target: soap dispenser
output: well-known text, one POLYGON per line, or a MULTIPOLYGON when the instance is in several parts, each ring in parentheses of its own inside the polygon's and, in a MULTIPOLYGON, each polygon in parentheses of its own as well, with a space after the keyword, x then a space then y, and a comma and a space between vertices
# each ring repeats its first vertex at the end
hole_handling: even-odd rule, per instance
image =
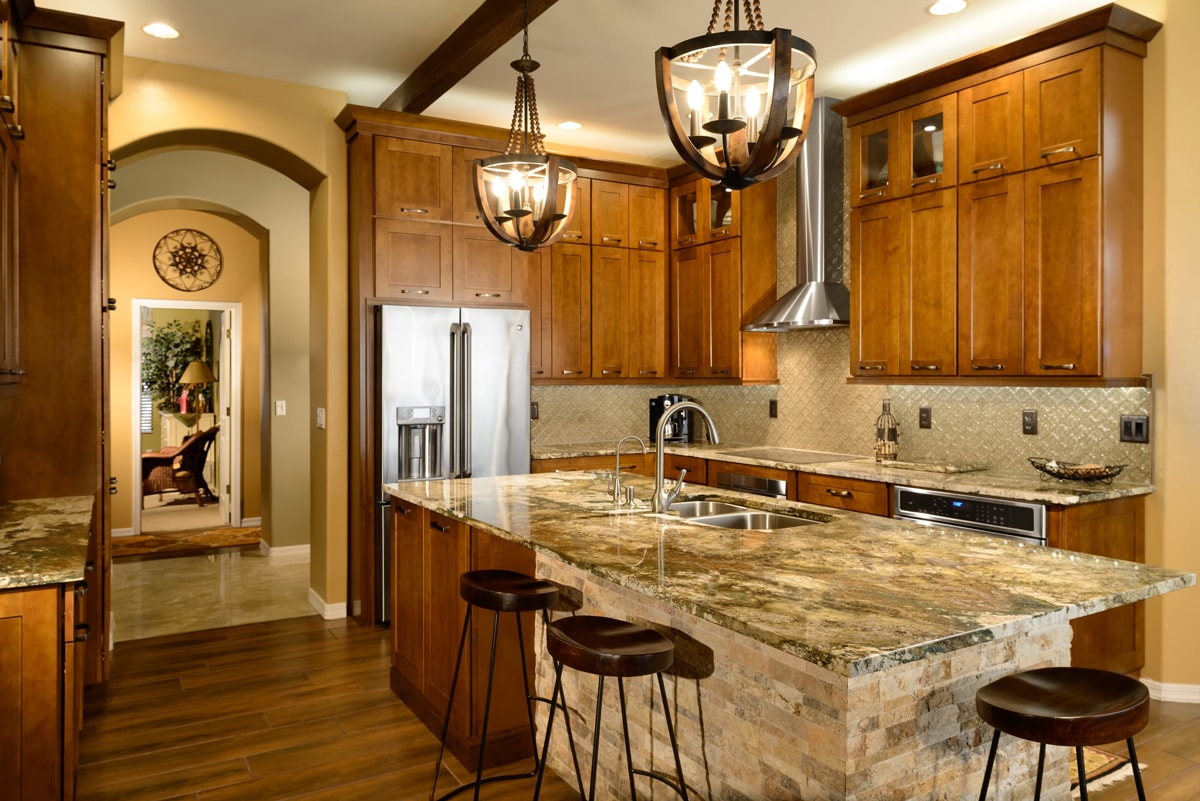
POLYGON ((892 413, 890 399, 885 398, 882 403, 882 412, 877 419, 876 424, 875 457, 877 462, 896 460, 898 453, 898 422, 892 413))

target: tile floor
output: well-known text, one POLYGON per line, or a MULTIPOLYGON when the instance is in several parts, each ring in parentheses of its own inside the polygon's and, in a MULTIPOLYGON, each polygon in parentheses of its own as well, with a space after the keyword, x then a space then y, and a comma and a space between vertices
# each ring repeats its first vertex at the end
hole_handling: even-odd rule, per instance
POLYGON ((317 614, 308 601, 309 559, 308 554, 268 556, 254 551, 136 561, 115 561, 112 566, 111 605, 113 620, 113 641, 115 642, 317 614))

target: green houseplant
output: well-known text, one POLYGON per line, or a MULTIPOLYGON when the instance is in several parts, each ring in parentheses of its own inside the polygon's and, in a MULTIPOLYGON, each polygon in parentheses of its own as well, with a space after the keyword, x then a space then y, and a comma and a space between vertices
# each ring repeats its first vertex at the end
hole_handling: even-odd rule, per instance
POLYGON ((179 398, 182 388, 179 384, 179 379, 190 362, 201 359, 202 349, 199 321, 193 321, 186 327, 181 320, 173 319, 162 325, 149 320, 149 333, 143 341, 142 360, 142 382, 154 399, 155 408, 172 413, 179 413, 179 398))

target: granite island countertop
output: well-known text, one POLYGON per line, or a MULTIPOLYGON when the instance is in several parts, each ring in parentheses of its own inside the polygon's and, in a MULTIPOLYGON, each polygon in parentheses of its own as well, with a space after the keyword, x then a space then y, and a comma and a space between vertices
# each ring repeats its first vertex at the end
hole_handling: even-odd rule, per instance
POLYGON ((91 495, 0 502, 0 590, 31 587, 79 581, 84 578, 94 499, 91 495))
MULTIPOLYGON (((1050 615, 1063 621, 1195 585, 1193 573, 1080 554, 993 537, 703 487, 691 487, 685 498, 719 498, 813 518, 820 524, 773 531, 740 531, 704 526, 669 515, 615 510, 601 472, 582 471, 385 485, 387 493, 463 521, 844 676, 859 676, 1023 631, 1050 615)), ((631 475, 639 497, 650 497, 652 480, 631 475)))
MULTIPOLYGON (((962 460, 951 463, 878 463, 873 458, 842 454, 824 454, 821 461, 812 461, 820 452, 790 448, 723 443, 718 445, 696 442, 685 444, 669 444, 664 449, 666 453, 824 475, 859 479, 920 488, 1013 499, 1028 502, 1067 506, 1154 493, 1154 484, 1115 480, 1111 483, 1056 480, 1037 472, 1033 467, 1021 472, 994 470, 962 460)), ((559 445, 541 445, 532 450, 532 459, 596 456, 615 456, 615 442, 594 442, 559 445)), ((631 446, 622 453, 636 452, 631 446)), ((648 454, 654 451, 647 442, 648 454)))

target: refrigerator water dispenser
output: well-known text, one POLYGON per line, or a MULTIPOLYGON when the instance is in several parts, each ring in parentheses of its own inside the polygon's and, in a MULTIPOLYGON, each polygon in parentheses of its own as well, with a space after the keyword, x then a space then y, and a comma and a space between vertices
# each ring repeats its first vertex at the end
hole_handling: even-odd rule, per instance
POLYGON ((398 481, 404 481, 434 479, 446 477, 442 466, 442 444, 445 421, 445 406, 397 407, 397 423, 399 430, 398 481))

